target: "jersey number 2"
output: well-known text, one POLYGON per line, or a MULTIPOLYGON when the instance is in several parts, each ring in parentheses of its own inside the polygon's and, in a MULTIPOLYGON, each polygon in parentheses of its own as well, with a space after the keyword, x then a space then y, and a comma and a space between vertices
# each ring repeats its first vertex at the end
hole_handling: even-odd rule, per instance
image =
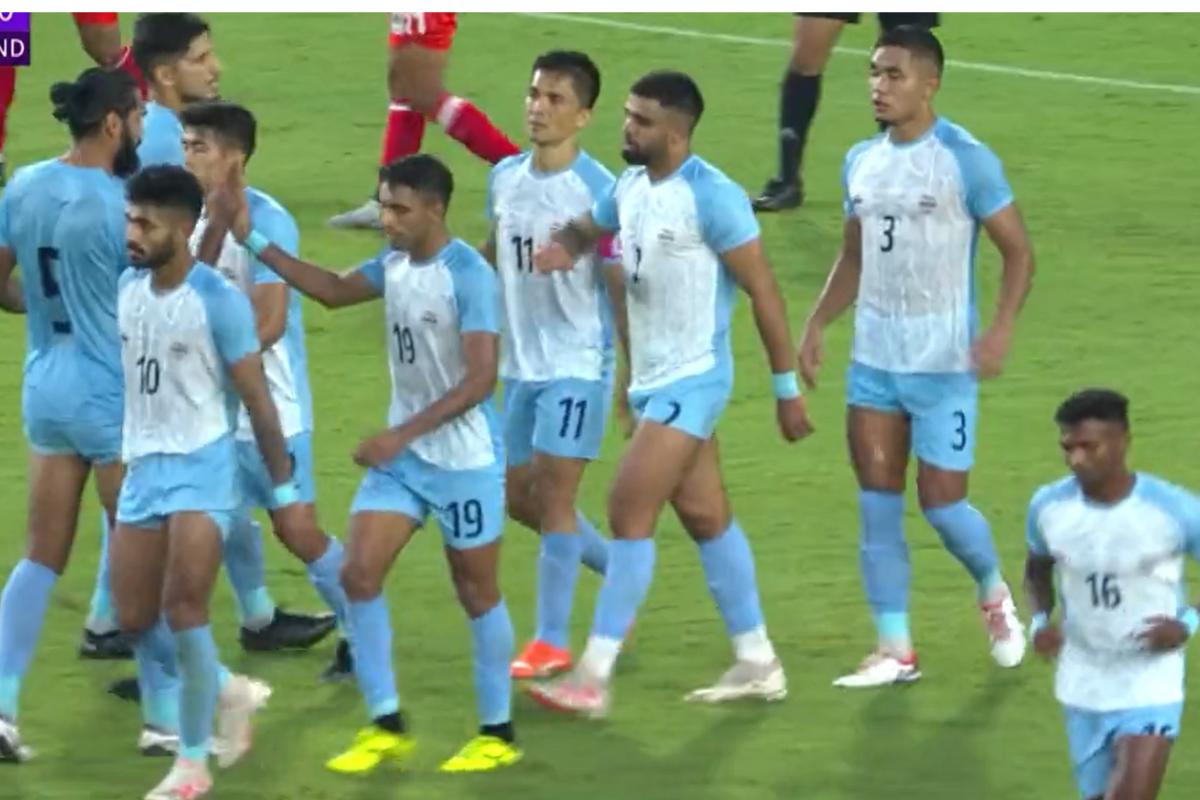
MULTIPOLYGON (((38 247, 37 256, 40 280, 43 296, 49 301, 57 301, 61 305, 61 291, 54 274, 58 263, 58 250, 53 247, 38 247)), ((52 319, 51 324, 54 333, 61 334, 70 334, 72 330, 70 322, 65 319, 52 319)))

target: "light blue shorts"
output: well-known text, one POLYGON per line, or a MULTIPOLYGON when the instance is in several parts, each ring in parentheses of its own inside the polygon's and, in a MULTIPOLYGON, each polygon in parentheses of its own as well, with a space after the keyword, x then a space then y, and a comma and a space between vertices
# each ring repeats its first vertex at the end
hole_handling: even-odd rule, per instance
POLYGON ((488 545, 500 537, 506 518, 503 463, 477 470, 447 470, 434 466, 407 450, 389 464, 368 469, 352 502, 351 515, 363 512, 379 512, 405 515, 423 526, 431 512, 437 517, 445 545, 462 550, 488 545))
POLYGON ((35 414, 24 417, 24 431, 32 452, 41 455, 75 455, 86 461, 98 464, 110 464, 120 460, 122 437, 122 421, 119 416, 114 420, 90 420, 79 418, 67 421, 45 418, 35 414))
POLYGON ((506 379, 504 385, 504 432, 505 450, 510 467, 528 463, 536 451, 559 457, 593 460, 599 457, 612 400, 612 375, 610 371, 601 380, 593 381, 571 378, 548 381, 526 381, 506 379))
POLYGON ((679 430, 698 439, 707 440, 713 435, 718 420, 728 403, 732 392, 733 381, 732 370, 727 366, 720 365, 704 373, 687 377, 661 387, 629 394, 630 407, 637 418, 653 421, 679 430))
POLYGON ((906 415, 911 418, 913 451, 919 459, 937 468, 952 471, 967 471, 972 467, 978 409, 978 381, 972 373, 898 373, 881 370, 852 361, 847 374, 847 405, 906 415))
MULTIPOLYGON (((253 507, 274 510, 277 506, 274 500, 274 482, 271 478, 256 441, 252 440, 238 440, 236 444, 238 461, 238 484, 245 502, 253 507)), ((302 432, 288 438, 288 448, 292 458, 294 478, 298 485, 300 501, 307 504, 315 503, 315 488, 313 467, 312 432, 302 432)))
POLYGON ((226 435, 195 452, 188 454, 156 454, 138 458, 129 463, 118 500, 117 521, 136 527, 152 529, 161 527, 172 514, 183 512, 207 512, 217 523, 223 538, 227 536, 232 515, 243 503, 237 487, 237 466, 235 442, 231 435, 226 435))
POLYGON ((24 432, 32 450, 39 455, 74 455, 93 463, 105 464, 119 461, 121 453, 123 410, 123 386, 115 382, 108 371, 80 364, 77 358, 51 355, 34 362, 28 369, 22 387, 22 416, 24 432))
POLYGON ((1064 705, 1064 711, 1069 750, 1075 780, 1081 796, 1085 799, 1104 796, 1115 761, 1115 745, 1119 738, 1131 735, 1157 735, 1173 740, 1179 735, 1183 708, 1182 702, 1166 705, 1152 706, 1105 712, 1095 712, 1064 705))

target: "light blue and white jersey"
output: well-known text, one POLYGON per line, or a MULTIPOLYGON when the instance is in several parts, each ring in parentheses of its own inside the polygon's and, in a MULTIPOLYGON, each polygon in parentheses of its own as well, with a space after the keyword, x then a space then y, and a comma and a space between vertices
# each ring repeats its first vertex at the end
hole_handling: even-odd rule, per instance
MULTIPOLYGON (((392 392, 387 424, 395 427, 444 396, 466 377, 466 364, 461 335, 471 332, 498 333, 499 299, 495 273, 479 253, 460 239, 452 239, 432 260, 418 263, 404 252, 388 248, 357 268, 385 300, 385 320, 392 392)), ((497 420, 491 395, 483 402, 410 444, 411 451, 427 463, 446 470, 479 469, 503 463, 497 420)))
POLYGON ((82 392, 111 405, 115 417, 121 414, 122 379, 119 356, 120 350, 116 319, 118 278, 127 265, 124 186, 105 170, 75 166, 54 158, 17 170, 0 200, 0 245, 11 250, 23 274, 22 287, 26 309, 26 345, 25 380, 49 392, 75 396, 82 392))
POLYGON ((156 102, 148 102, 145 107, 145 115, 143 125, 143 137, 137 151, 141 168, 156 165, 170 165, 183 166, 185 162, 185 155, 182 141, 183 137, 183 127, 179 118, 173 110, 156 102))
POLYGON ((1031 552, 1055 559, 1064 620, 1064 643, 1058 662, 1055 692, 1061 703, 1088 710, 1105 711, 1175 703, 1183 700, 1184 650, 1154 655, 1142 649, 1136 637, 1146 626, 1146 619, 1158 615, 1175 616, 1186 603, 1184 580, 1184 554, 1200 560, 1200 497, 1152 475, 1139 472, 1131 495, 1112 505, 1102 505, 1088 499, 1073 476, 1043 487, 1032 498, 1027 519, 1027 543, 1031 552))
POLYGON ((614 259, 610 240, 578 259, 571 271, 542 274, 533 269, 532 254, 548 243, 553 230, 590 211, 597 200, 609 194, 615 181, 610 171, 582 151, 568 168, 551 174, 537 171, 531 154, 527 152, 501 160, 489 173, 487 214, 494 227, 496 265, 499 273, 503 303, 501 376, 529 382, 571 378, 600 381, 605 361, 612 357, 612 316, 602 269, 606 261, 614 259))
POLYGON ((123 460, 128 463, 153 454, 190 454, 233 432, 238 400, 228 378, 228 368, 259 350, 254 314, 246 295, 207 264, 197 262, 181 285, 161 295, 152 286, 150 269, 129 270, 122 276, 118 306, 125 384, 125 413, 123 429, 123 460))
POLYGON ((926 134, 910 143, 896 144, 882 134, 853 146, 846 157, 843 170, 844 213, 860 220, 862 231, 862 268, 855 315, 853 359, 872 368, 901 373, 953 373, 971 370, 970 344, 978 325, 974 288, 974 261, 980 224, 1015 200, 997 156, 962 128, 940 117, 926 134))
POLYGON ((611 193, 598 201, 591 214, 601 228, 618 230, 626 294, 632 367, 630 392, 646 391, 731 363, 729 325, 737 287, 720 255, 759 238, 760 230, 745 192, 717 169, 693 154, 673 174, 655 182, 642 166, 624 171, 611 193))
MULTIPOLYGON (((313 430, 312 399, 307 367, 307 355, 300 292, 289 288, 287 315, 284 332, 280 339, 262 353, 264 370, 285 439, 313 430)), ((276 246, 296 258, 299 250, 299 232, 293 216, 275 200, 259 190, 248 187, 246 191, 251 227, 263 234, 276 246)), ((214 266, 226 278, 249 296, 256 285, 273 283, 282 284, 283 280, 237 242, 230 233, 226 235, 219 258, 214 266)), ((239 412, 237 438, 247 441, 255 439, 248 413, 243 405, 239 412)), ((208 223, 207 218, 201 217, 189 242, 195 254, 208 223)))

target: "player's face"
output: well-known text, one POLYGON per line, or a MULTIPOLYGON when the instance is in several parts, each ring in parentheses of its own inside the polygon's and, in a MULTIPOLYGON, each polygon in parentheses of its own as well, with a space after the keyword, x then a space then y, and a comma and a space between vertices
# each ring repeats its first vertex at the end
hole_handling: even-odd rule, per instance
POLYGON ((127 251, 131 263, 138 268, 157 269, 173 259, 178 251, 178 241, 177 230, 170 211, 160 208, 134 204, 130 204, 126 211, 126 221, 127 251))
POLYGON ((666 110, 656 101, 630 94, 625 106, 624 141, 622 156, 627 163, 635 165, 647 165, 667 153, 670 128, 666 110))
POLYGON ((401 250, 411 250, 426 240, 430 233, 441 221, 444 211, 442 204, 407 186, 391 186, 381 182, 379 190, 381 213, 380 219, 383 230, 392 245, 401 250))
POLYGON ((118 120, 119 134, 118 149, 114 157, 113 166, 113 172, 116 177, 127 178, 137 171, 140 165, 137 149, 142 139, 144 109, 139 101, 134 109, 118 120))
POLYGON ((526 122, 530 140, 535 144, 545 145, 562 142, 577 134, 590 120, 590 111, 581 105, 572 81, 567 75, 537 69, 533 74, 526 99, 526 122))
POLYGON ((175 63, 172 68, 175 87, 184 103, 215 99, 219 94, 219 80, 221 65, 216 56, 210 36, 205 33, 192 41, 186 54, 175 63))
POLYGON ((1067 465, 1083 485, 1088 486, 1101 482, 1123 469, 1128 445, 1128 431, 1117 423, 1089 419, 1075 425, 1060 427, 1060 444, 1067 465))
POLYGON ((869 82, 875 120, 890 124, 901 123, 917 115, 921 108, 930 102, 937 88, 938 78, 932 64, 925 59, 916 58, 908 49, 886 45, 875 50, 871 58, 869 82))
POLYGON ((241 158, 240 154, 231 149, 224 147, 218 139, 211 131, 186 128, 183 135, 183 142, 186 168, 195 175, 204 190, 209 191, 220 182, 223 177, 229 174, 232 166, 241 158))

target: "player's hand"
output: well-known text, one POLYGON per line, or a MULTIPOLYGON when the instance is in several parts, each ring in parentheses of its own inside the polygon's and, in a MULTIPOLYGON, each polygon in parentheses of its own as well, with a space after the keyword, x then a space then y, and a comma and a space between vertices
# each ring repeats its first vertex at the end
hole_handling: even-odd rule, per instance
POLYGON ((1010 326, 1001 324, 992 326, 976 339, 972 345, 971 352, 973 367, 981 379, 991 378, 1000 375, 1011 346, 1012 330, 1010 326))
POLYGON ((799 441, 812 433, 814 429, 809 419, 805 400, 803 396, 777 401, 777 419, 780 431, 784 439, 789 442, 799 441))
POLYGON ((358 466, 369 467, 377 467, 395 459, 410 443, 408 436, 401 427, 391 428, 362 440, 353 454, 353 459, 358 466))
POLYGON ((212 221, 229 229, 238 241, 242 241, 249 232, 249 219, 242 168, 237 164, 232 164, 216 185, 211 188, 205 200, 207 214, 212 221))
POLYGON ((1146 627, 1137 637, 1143 648, 1150 652, 1159 653, 1172 651, 1184 645, 1189 637, 1189 632, 1185 624, 1175 617, 1162 615, 1158 615, 1145 619, 1146 627))
POLYGON ((1033 646, 1038 655, 1046 659, 1053 659, 1057 657, 1063 643, 1063 636, 1058 626, 1048 624, 1036 633, 1033 638, 1033 646))
POLYGON ((566 248, 560 242, 552 241, 534 251, 533 260, 534 267, 541 273, 548 273, 556 271, 568 271, 574 267, 574 260, 566 248))
POLYGON ((820 327, 810 322, 804 329, 798 351, 799 372, 807 388, 815 390, 817 383, 817 375, 823 359, 823 333, 820 327))

